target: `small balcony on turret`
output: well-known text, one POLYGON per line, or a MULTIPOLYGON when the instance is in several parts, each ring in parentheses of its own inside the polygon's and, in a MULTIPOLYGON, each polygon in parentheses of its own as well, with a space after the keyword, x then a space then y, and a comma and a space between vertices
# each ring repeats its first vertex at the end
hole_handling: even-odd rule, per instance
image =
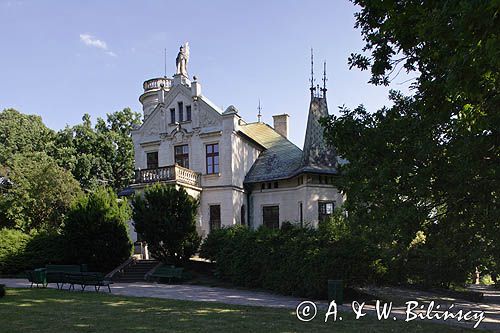
POLYGON ((141 169, 135 170, 135 185, 154 183, 154 182, 177 183, 180 185, 187 185, 196 187, 201 188, 200 176, 201 174, 189 169, 180 166, 176 164, 177 165, 166 166, 154 168, 145 169, 141 169))
POLYGON ((171 89, 172 83, 172 79, 164 77, 160 78, 155 78, 147 80, 143 83, 143 88, 145 93, 150 91, 153 90, 157 90, 161 88, 162 87, 167 90, 171 89))

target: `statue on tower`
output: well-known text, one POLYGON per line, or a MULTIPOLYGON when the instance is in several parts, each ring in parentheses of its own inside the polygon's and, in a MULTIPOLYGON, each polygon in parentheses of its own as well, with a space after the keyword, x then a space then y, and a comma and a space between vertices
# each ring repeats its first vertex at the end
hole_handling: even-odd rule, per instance
POLYGON ((189 59, 189 45, 187 41, 183 46, 180 47, 180 50, 176 58, 176 75, 180 74, 185 76, 188 77, 187 68, 188 63, 189 59))

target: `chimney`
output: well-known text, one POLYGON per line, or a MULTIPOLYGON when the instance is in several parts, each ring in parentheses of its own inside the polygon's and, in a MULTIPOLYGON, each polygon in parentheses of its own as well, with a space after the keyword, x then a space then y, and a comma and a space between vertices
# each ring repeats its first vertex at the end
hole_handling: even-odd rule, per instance
POLYGON ((289 115, 287 114, 282 114, 280 115, 273 115, 274 128, 276 132, 277 132, 286 138, 288 138, 288 132, 289 134, 288 127, 288 123, 289 115))
POLYGON ((197 97, 201 95, 201 86, 199 82, 198 84, 197 77, 195 76, 193 76, 193 80, 191 84, 191 89, 192 95, 193 97, 197 97))

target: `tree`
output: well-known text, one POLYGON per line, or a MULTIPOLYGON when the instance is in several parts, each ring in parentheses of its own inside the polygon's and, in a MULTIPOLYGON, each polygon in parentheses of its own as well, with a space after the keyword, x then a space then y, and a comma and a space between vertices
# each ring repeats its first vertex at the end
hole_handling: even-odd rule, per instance
POLYGON ((187 261, 198 249, 201 239, 197 233, 195 220, 198 204, 197 200, 193 199, 183 188, 177 189, 173 186, 156 184, 146 188, 143 195, 137 194, 134 198, 132 203, 133 209, 133 217, 135 230, 146 241, 153 256, 157 259, 167 263, 174 263, 178 264, 187 261))
POLYGON ((442 274, 447 281, 438 281, 442 286, 452 281, 464 282, 468 272, 485 260, 500 253, 496 247, 500 226, 499 200, 500 138, 498 132, 500 127, 499 76, 500 55, 498 6, 489 1, 462 1, 450 2, 428 1, 374 1, 354 0, 362 8, 356 15, 356 27, 360 28, 365 41, 364 54, 352 54, 349 60, 350 66, 371 71, 371 84, 386 85, 403 69, 416 76, 412 84, 414 96, 407 96, 391 91, 392 105, 370 115, 362 106, 352 111, 344 108, 340 117, 331 117, 325 122, 327 138, 350 163, 344 167, 342 189, 347 192, 347 207, 350 223, 363 230, 383 248, 398 280, 407 279, 409 271, 403 268, 415 258, 415 251, 428 257, 427 264, 441 270, 445 266, 461 268, 452 274, 442 274), (432 260, 433 256, 441 256, 440 260, 432 260))
POLYGON ((26 115, 19 112, 14 109, 5 109, 0 114, 0 165, 6 163, 13 155, 18 153, 41 152, 47 151, 51 144, 55 134, 52 130, 46 127, 43 123, 41 117, 34 115, 26 115))
POLYGON ((85 114, 82 119, 84 123, 69 127, 58 132, 55 141, 55 149, 53 154, 62 166, 70 171, 85 189, 91 189, 104 184, 118 191, 128 185, 134 174, 134 149, 132 140, 129 132, 136 126, 140 124, 140 114, 133 112, 128 108, 107 115, 107 121, 99 118, 93 128, 89 114, 85 114))
POLYGON ((127 222, 130 218, 130 207, 126 201, 119 200, 111 189, 99 188, 86 195, 80 196, 69 212, 62 233, 66 243, 67 260, 74 263, 87 264, 91 270, 107 273, 130 257, 132 249, 132 243, 129 237, 127 222))
POLYGON ((19 154, 13 155, 2 168, 12 185, 5 189, 0 197, 0 227, 9 227, 28 232, 34 230, 40 230, 55 231, 59 229, 69 208, 74 200, 81 192, 78 182, 74 179, 70 173, 57 165, 56 161, 42 152, 19 154))

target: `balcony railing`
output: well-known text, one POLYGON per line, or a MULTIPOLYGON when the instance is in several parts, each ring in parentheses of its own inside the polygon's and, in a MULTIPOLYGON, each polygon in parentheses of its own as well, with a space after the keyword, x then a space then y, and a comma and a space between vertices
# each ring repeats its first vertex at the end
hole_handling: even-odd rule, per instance
POLYGON ((192 170, 177 165, 167 166, 162 167, 138 170, 135 170, 135 183, 137 184, 150 183, 162 181, 176 181, 180 183, 200 187, 200 174, 192 170))
POLYGON ((144 82, 143 85, 144 92, 151 90, 159 89, 162 85, 166 89, 170 89, 172 85, 172 79, 166 78, 153 78, 155 79, 151 79, 144 82))

